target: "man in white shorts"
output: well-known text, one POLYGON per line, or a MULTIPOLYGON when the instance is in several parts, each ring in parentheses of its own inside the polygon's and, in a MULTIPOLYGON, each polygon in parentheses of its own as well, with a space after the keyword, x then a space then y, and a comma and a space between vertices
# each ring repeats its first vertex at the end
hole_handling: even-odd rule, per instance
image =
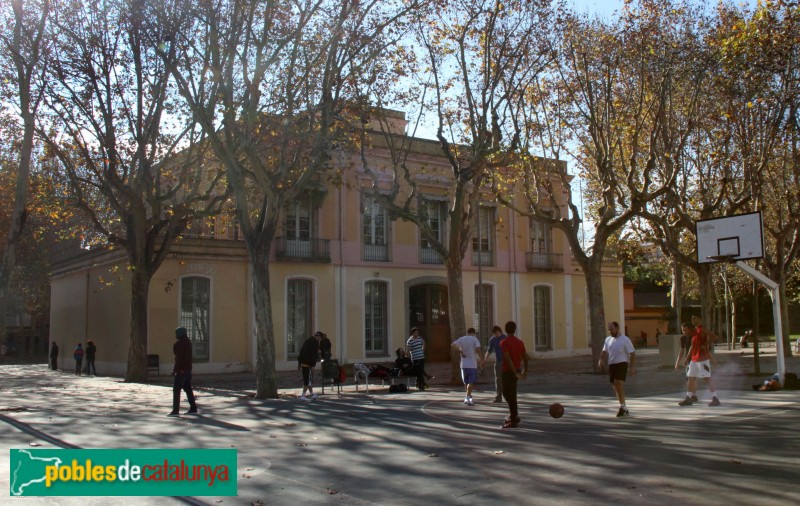
POLYGON ((461 358, 460 363, 462 374, 462 379, 465 386, 466 395, 463 403, 470 406, 474 405, 472 394, 473 387, 477 380, 477 372, 478 362, 481 352, 481 346, 479 341, 475 335, 475 328, 469 328, 467 334, 461 337, 452 343, 452 347, 460 353, 461 358))
POLYGON ((712 395, 712 399, 708 405, 711 406, 717 406, 721 405, 717 395, 716 389, 711 378, 711 354, 709 350, 711 336, 709 332, 705 331, 701 323, 700 318, 696 316, 692 318, 695 329, 692 339, 691 349, 689 354, 684 362, 685 366, 688 363, 689 368, 687 374, 688 379, 686 396, 684 400, 678 403, 681 406, 691 406, 697 398, 696 394, 697 388, 697 378, 704 378, 712 395))

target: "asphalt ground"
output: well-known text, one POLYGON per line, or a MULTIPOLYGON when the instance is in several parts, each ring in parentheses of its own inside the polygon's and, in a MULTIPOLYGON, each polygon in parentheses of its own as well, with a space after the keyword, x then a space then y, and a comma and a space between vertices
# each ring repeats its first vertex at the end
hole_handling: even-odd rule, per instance
MULTIPOLYGON (((756 392, 751 387, 774 372, 774 351, 761 356, 762 375, 754 377, 751 350, 718 350, 714 375, 723 406, 707 407, 708 391, 700 391, 701 402, 687 408, 676 405, 684 397, 685 379, 680 372, 660 367, 656 349, 638 351, 638 373, 625 384, 631 417, 617 418, 614 395, 606 376, 593 374, 588 356, 534 361, 533 374, 519 384, 521 425, 516 430, 499 429, 507 412, 505 404, 493 404, 489 373, 475 391, 476 406, 463 406, 463 389, 447 385, 449 365, 439 363, 428 368, 436 377, 429 391, 390 395, 385 388, 371 387, 369 394, 348 385, 341 396, 327 392, 312 404, 298 401, 299 372, 280 373, 281 399, 254 400, 252 375, 208 375, 194 378, 201 417, 168 418, 172 390, 167 376, 148 384, 131 384, 112 377, 77 377, 64 371, 50 372, 44 364, 0 364, 0 488, 10 489, 9 448, 238 448, 238 497, 148 498, 58 497, 38 498, 7 497, 2 504, 92 505, 97 504, 324 504, 554 504, 575 505, 625 503, 662 505, 685 504, 799 504, 800 407, 798 391, 756 392), (560 401, 567 411, 561 419, 548 417, 548 405, 560 401)), ((787 359, 788 371, 800 372, 800 360, 787 359)))

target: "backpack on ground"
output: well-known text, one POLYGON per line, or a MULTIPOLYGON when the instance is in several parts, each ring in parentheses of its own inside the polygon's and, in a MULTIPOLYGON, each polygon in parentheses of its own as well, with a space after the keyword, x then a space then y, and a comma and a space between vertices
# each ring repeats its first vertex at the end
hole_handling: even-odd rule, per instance
POLYGON ((408 388, 406 384, 402 383, 398 383, 400 384, 393 384, 389 386, 389 393, 404 393, 408 392, 408 388))

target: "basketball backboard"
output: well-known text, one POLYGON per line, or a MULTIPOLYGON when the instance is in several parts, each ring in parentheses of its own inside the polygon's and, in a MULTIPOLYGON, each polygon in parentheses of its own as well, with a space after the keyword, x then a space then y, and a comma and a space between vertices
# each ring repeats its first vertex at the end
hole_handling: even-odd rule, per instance
POLYGON ((696 221, 697 255, 698 263, 710 263, 721 261, 723 256, 726 260, 733 261, 762 258, 764 253, 762 220, 760 211, 743 214, 696 221))

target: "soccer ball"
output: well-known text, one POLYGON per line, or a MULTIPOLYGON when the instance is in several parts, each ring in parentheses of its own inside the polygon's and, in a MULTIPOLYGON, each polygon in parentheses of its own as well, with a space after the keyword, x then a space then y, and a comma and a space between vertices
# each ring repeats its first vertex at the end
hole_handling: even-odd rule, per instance
POLYGON ((563 405, 559 403, 554 403, 550 405, 549 409, 549 413, 551 417, 555 418, 559 418, 564 415, 565 410, 563 405))

